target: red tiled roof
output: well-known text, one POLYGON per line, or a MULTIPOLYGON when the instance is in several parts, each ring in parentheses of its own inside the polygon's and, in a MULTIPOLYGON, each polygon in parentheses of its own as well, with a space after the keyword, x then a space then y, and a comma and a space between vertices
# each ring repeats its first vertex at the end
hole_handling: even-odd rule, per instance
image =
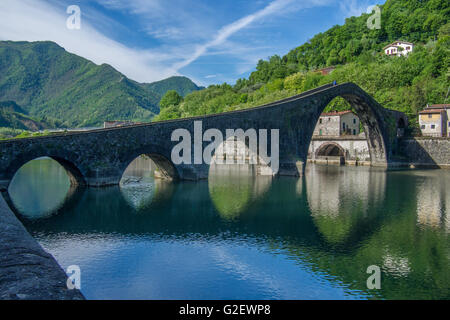
POLYGON ((326 113, 322 113, 321 116, 340 116, 350 113, 354 113, 350 110, 345 110, 347 111, 335 111, 326 113))
POLYGON ((441 109, 437 108, 434 108, 436 109, 425 109, 419 112, 419 114, 439 114, 445 111, 443 110, 445 109, 439 108, 441 109))
POLYGON ((409 45, 413 45, 415 44, 405 41, 397 40, 399 41, 396 41, 384 47, 383 50, 384 50, 389 47, 398 47, 397 43, 400 43, 398 42, 409 45))
POLYGON ((428 104, 427 109, 445 109, 450 108, 450 104, 434 104, 433 105, 429 105, 428 104))

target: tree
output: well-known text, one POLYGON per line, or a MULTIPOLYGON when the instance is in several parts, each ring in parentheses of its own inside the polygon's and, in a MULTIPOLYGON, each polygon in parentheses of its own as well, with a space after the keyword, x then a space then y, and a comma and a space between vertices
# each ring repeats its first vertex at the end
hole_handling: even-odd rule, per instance
POLYGON ((173 106, 178 106, 183 100, 183 98, 174 90, 170 90, 166 92, 166 93, 163 97, 160 102, 160 105, 161 109, 168 108, 166 107, 173 106))

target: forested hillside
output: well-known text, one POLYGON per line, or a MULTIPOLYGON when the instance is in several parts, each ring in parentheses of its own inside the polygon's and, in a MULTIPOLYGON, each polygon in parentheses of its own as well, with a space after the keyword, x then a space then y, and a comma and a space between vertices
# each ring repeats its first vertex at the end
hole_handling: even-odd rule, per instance
MULTIPOLYGON (((444 103, 449 86, 450 28, 449 20, 450 9, 448 0, 387 0, 382 7, 381 29, 370 30, 367 26, 368 14, 347 19, 344 25, 334 27, 313 37, 310 41, 291 51, 283 57, 275 55, 266 60, 259 61, 254 72, 246 79, 239 79, 234 85, 224 84, 211 86, 204 90, 189 94, 178 104, 165 107, 156 119, 160 120, 221 112, 250 107, 284 98, 335 80, 340 83, 350 81, 359 85, 385 107, 405 112, 410 119, 412 125, 416 125, 417 113, 428 103, 444 103), (412 41, 416 46, 414 52, 407 57, 389 57, 383 54, 383 47, 396 40, 412 41), (336 66, 336 70, 325 76, 313 71, 326 66, 336 66)), ((347 104, 338 98, 327 109, 341 109, 348 108, 347 104)))
POLYGON ((10 127, 23 130, 40 130, 51 126, 49 125, 51 124, 39 122, 26 114, 28 113, 24 110, 13 101, 8 101, 4 102, 0 102, 0 127, 10 127))
MULTIPOLYGON (((88 60, 68 52, 53 42, 22 42, 0 41, 0 101, 13 101, 23 108, 23 113, 40 123, 47 123, 51 127, 85 127, 102 125, 104 120, 123 120, 150 121, 159 111, 159 101, 166 91, 172 89, 179 91, 183 95, 199 88, 187 78, 178 77, 165 80, 152 84, 141 84, 129 79, 109 65, 97 65, 88 60)), ((0 127, 22 128, 13 118, 13 114, 9 113, 8 117, 4 116, 0 127)))

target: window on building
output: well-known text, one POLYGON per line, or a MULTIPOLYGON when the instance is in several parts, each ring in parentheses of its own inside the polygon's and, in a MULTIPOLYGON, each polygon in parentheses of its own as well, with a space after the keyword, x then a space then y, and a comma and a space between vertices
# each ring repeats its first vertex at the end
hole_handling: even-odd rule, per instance
POLYGON ((346 129, 346 125, 344 121, 343 126, 343 130, 345 130, 346 129))
POLYGON ((422 124, 421 129, 425 129, 425 127, 427 126, 423 125, 422 124))
POLYGON ((322 129, 319 130, 319 134, 321 137, 322 133, 322 129))
POLYGON ((319 123, 322 124, 322 118, 320 118, 319 123))
POLYGON ((356 119, 353 119, 353 123, 356 124, 356 119))
POLYGON ((435 129, 435 125, 431 125, 431 129, 435 129))
POLYGON ((353 129, 353 135, 356 135, 356 129, 353 129))
POLYGON ((408 46, 407 45, 406 50, 410 50, 410 47, 408 46))
POLYGON ((432 114, 428 114, 428 118, 432 118, 432 114))
POLYGON ((450 127, 450 121, 448 124, 448 127, 450 127))

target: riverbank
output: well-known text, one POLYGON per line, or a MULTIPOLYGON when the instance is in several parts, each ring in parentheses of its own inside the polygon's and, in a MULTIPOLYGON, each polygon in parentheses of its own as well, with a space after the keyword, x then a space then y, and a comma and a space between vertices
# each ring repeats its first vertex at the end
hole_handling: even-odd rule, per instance
POLYGON ((2 196, 0 197, 0 300, 80 300, 84 299, 83 295, 77 290, 68 290, 66 285, 67 277, 63 270, 52 256, 43 250, 36 240, 32 237, 10 209, 2 196))

